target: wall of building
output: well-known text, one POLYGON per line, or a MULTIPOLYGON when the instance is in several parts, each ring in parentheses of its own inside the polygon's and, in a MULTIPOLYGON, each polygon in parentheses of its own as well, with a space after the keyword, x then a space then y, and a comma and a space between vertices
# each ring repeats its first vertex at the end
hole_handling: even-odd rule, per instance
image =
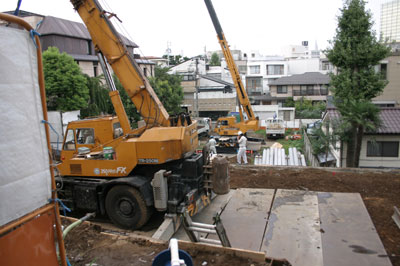
POLYGON ((54 46, 58 48, 61 53, 65 52, 69 54, 77 54, 81 55, 94 54, 93 48, 90 41, 90 44, 88 40, 80 39, 56 35, 44 35, 46 36, 41 36, 40 39, 42 46, 42 51, 46 50, 50 46, 54 46), (89 50, 89 46, 90 45, 90 52, 89 50))
POLYGON ((383 93, 379 96, 373 99, 374 102, 380 102, 387 101, 391 102, 395 101, 396 102, 396 106, 400 106, 400 55, 393 55, 384 60, 383 62, 387 63, 387 79, 389 83, 387 85, 384 89, 383 93))
MULTIPOLYGON (((400 144, 399 147, 399 157, 367 157, 367 141, 393 141, 400 142, 400 135, 364 135, 361 148, 360 155, 359 167, 377 167, 396 168, 400 168, 400 144)), ((344 143, 344 147, 342 153, 342 167, 346 167, 346 146, 344 143)))
POLYGON ((287 65, 288 63, 288 75, 303 74, 306 72, 320 72, 326 75, 327 71, 324 71, 320 70, 320 59, 318 58, 307 58, 305 59, 292 59, 288 60, 287 65))
MULTIPOLYGON (((78 64, 82 71, 82 73, 89 75, 91 77, 95 76, 94 73, 94 71, 93 62, 87 61, 79 61, 78 64)), ((98 72, 100 70, 101 72, 101 69, 98 68, 98 72)))

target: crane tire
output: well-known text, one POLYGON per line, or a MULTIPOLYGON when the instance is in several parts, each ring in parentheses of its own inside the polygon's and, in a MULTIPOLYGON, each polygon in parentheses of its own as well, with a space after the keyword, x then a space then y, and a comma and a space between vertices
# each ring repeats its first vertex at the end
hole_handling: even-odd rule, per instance
POLYGON ((132 229, 130 230, 138 229, 144 225, 148 220, 150 218, 151 212, 150 208, 147 207, 144 199, 140 192, 136 189, 132 187, 125 185, 117 185, 110 190, 107 194, 105 202, 105 206, 108 217, 118 226, 125 229, 132 229))

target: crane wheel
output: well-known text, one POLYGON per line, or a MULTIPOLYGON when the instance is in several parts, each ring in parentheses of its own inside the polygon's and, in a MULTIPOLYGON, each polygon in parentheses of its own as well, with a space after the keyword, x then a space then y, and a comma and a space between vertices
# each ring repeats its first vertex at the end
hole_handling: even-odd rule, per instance
POLYGON ((151 210, 146 205, 142 195, 138 190, 132 187, 124 185, 119 185, 112 188, 108 193, 106 197, 105 205, 106 211, 110 219, 118 226, 125 229, 137 229, 143 226, 149 219, 151 214, 151 210))

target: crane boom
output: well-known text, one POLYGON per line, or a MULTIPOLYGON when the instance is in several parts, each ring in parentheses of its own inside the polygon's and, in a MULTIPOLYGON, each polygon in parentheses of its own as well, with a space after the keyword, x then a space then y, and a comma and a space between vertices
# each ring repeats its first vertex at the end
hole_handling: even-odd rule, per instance
MULTIPOLYGON (((240 105, 239 109, 242 115, 242 109, 246 113, 248 120, 252 121, 257 119, 256 118, 253 111, 246 91, 243 84, 237 67, 234 61, 233 57, 219 21, 214 8, 212 4, 211 0, 204 0, 206 5, 212 21, 217 34, 217 37, 219 42, 230 72, 235 85, 240 105)), ((243 117, 241 117, 241 118, 243 122, 243 117)))
POLYGON ((82 0, 70 0, 84 22, 92 38, 93 43, 96 49, 102 53, 112 67, 115 73, 129 96, 146 123, 148 127, 157 126, 170 126, 169 115, 162 104, 140 68, 133 58, 132 54, 128 50, 121 37, 114 27, 109 19, 113 15, 103 10, 99 3, 95 0, 86 1, 82 0))

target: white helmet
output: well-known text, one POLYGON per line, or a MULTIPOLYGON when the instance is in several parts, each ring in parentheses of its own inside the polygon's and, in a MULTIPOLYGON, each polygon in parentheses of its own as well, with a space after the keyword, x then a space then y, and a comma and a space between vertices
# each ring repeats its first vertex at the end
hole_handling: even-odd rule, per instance
POLYGON ((238 131, 238 135, 242 135, 244 133, 242 131, 238 131))

